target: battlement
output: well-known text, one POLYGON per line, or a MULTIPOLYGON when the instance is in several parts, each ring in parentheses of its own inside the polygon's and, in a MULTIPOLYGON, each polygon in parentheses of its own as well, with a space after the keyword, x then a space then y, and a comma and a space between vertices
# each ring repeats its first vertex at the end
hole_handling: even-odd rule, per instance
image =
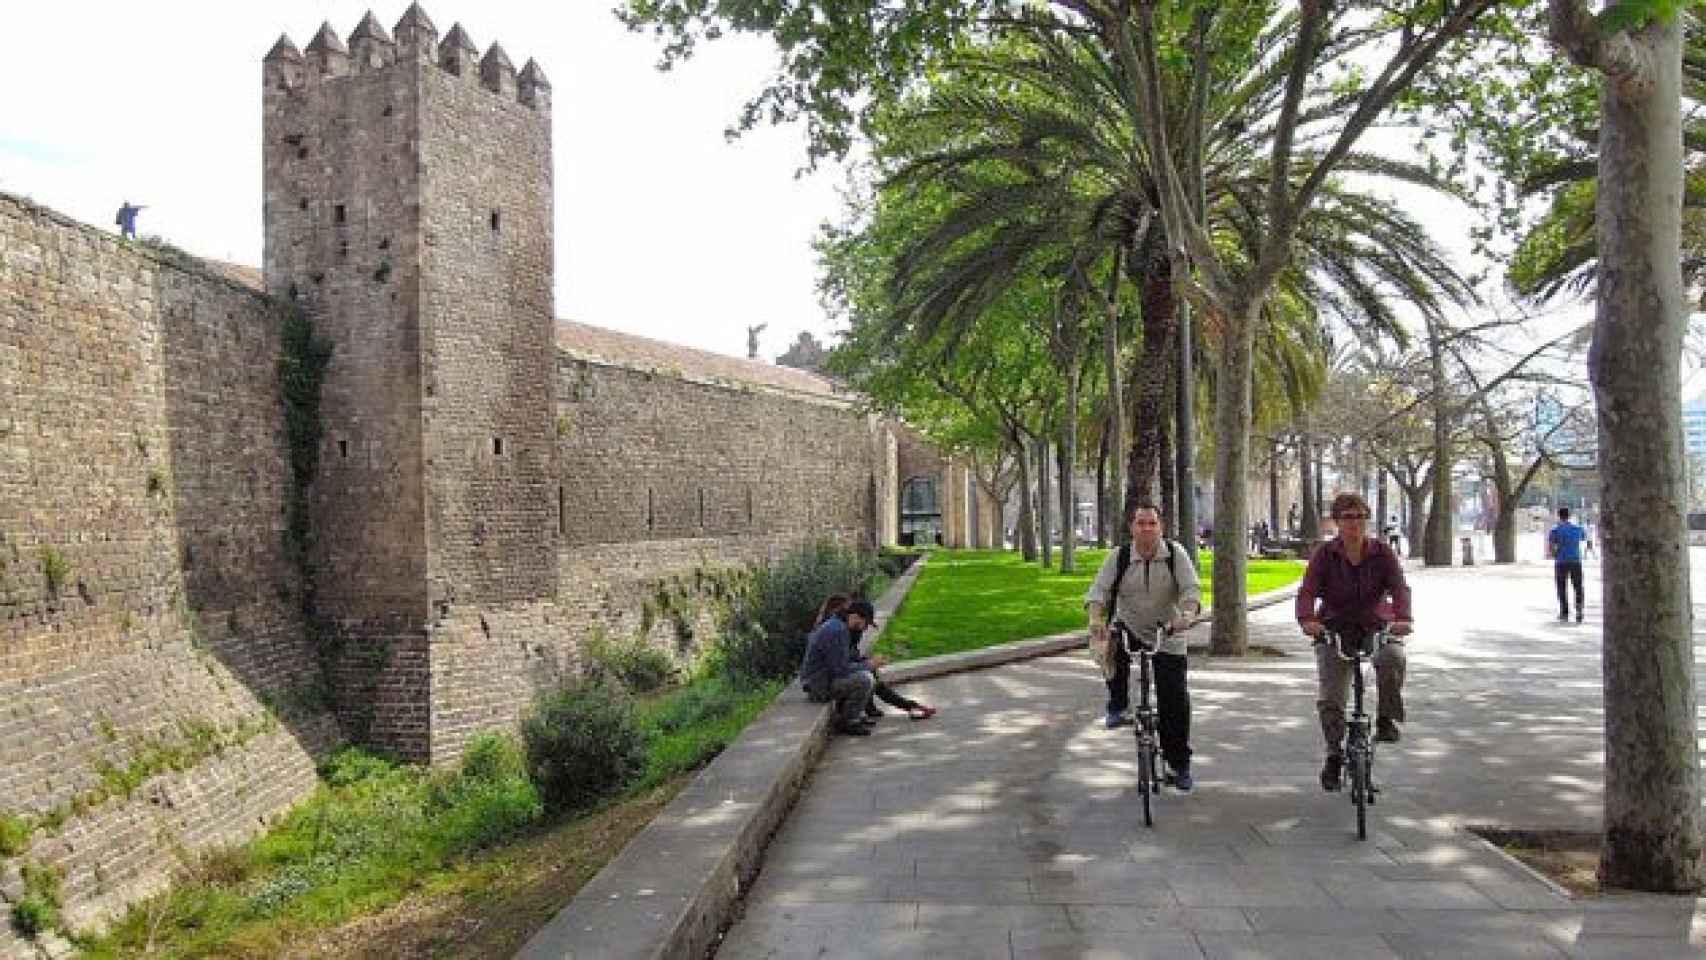
POLYGON ((299 50, 287 34, 281 36, 263 60, 264 83, 267 90, 290 91, 317 84, 337 82, 340 78, 392 69, 398 64, 424 63, 539 111, 549 112, 551 86, 540 65, 530 58, 518 73, 500 43, 494 42, 483 56, 463 26, 455 23, 441 41, 436 27, 418 3, 412 3, 389 34, 369 10, 345 41, 325 22, 304 49, 299 50))

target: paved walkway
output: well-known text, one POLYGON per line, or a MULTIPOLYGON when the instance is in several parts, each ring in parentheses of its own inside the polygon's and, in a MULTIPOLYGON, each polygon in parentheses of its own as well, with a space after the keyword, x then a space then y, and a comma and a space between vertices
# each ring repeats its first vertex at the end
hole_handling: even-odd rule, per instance
POLYGON ((1324 795, 1315 782, 1320 750, 1313 710, 1313 665, 1283 606, 1253 614, 1254 639, 1292 651, 1288 658, 1192 661, 1197 791, 1159 796, 1154 830, 1141 827, 1134 809, 1130 730, 1102 730, 1099 676, 1083 654, 1038 660, 916 684, 911 694, 942 707, 936 720, 914 723, 891 714, 870 739, 834 739, 811 784, 766 855, 763 871, 718 957, 1333 957, 1660 957, 1706 955, 1706 909, 1692 899, 1631 895, 1571 901, 1458 828, 1465 822, 1594 829, 1599 817, 1600 735, 1597 584, 1590 585, 1587 625, 1556 625, 1548 567, 1423 571, 1413 576, 1422 633, 1411 645, 1410 722, 1403 744, 1382 750, 1377 771, 1386 787, 1367 842, 1357 842, 1348 794, 1324 795))

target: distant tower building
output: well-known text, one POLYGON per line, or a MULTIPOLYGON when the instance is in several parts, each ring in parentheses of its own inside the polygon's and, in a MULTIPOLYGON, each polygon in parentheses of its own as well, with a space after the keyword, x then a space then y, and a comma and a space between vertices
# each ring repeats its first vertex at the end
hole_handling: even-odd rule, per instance
POLYGON ((323 388, 321 465, 312 490, 317 612, 324 623, 375 657, 424 664, 401 685, 389 674, 371 703, 370 740, 409 755, 429 754, 439 721, 433 667, 434 631, 457 616, 483 617, 556 596, 559 497, 554 459, 554 337, 550 85, 532 60, 518 73, 497 43, 482 55, 459 24, 442 39, 420 6, 411 5, 389 35, 369 12, 345 42, 326 24, 301 52, 284 36, 264 59, 264 272, 267 291, 301 305, 335 349, 323 388))

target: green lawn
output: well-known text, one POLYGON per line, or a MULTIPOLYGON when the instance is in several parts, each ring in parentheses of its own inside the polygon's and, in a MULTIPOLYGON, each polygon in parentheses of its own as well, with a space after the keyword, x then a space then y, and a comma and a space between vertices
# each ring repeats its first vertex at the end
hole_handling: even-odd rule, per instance
MULTIPOLYGON (((1014 551, 935 551, 897 614, 886 625, 877 650, 898 661, 981 648, 996 644, 1065 632, 1085 627, 1084 595, 1108 551, 1094 548, 1077 551, 1077 573, 1066 575, 1025 562, 1014 551)), ((1302 561, 1249 561, 1246 584, 1250 596, 1300 580, 1305 569, 1302 561)), ((1205 607, 1212 603, 1209 569, 1213 555, 1205 550, 1198 555, 1205 607)))

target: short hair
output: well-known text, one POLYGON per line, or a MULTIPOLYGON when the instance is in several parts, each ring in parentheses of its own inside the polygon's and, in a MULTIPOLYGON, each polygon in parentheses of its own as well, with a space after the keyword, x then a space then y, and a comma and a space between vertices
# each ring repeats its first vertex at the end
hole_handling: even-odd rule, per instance
POLYGON ((1569 520, 1571 513, 1569 507, 1559 507, 1557 513, 1560 520, 1569 520))
POLYGON ((1153 511, 1159 520, 1163 518, 1162 512, 1158 506, 1152 502, 1144 500, 1133 504, 1125 512, 1125 523, 1129 526, 1134 520, 1138 511, 1145 510, 1153 511))
POLYGON ((1338 493, 1332 501, 1329 513, 1330 517, 1336 520, 1342 518, 1344 514, 1353 510, 1360 511, 1365 517, 1372 514, 1367 503, 1362 494, 1352 491, 1338 493))

